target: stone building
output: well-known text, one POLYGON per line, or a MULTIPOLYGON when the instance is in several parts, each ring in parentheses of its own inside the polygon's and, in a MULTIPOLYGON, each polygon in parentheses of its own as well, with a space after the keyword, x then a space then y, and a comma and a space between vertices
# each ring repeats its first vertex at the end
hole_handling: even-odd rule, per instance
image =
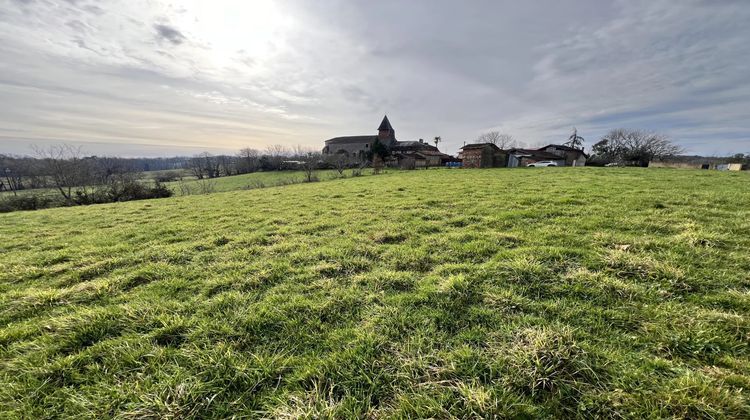
POLYGON ((325 145, 322 151, 323 155, 345 155, 346 157, 362 159, 367 157, 376 141, 378 141, 390 149, 397 143, 395 136, 395 131, 386 115, 378 128, 378 135, 345 136, 333 138, 325 141, 325 145))
POLYGON ((464 168, 478 168, 505 167, 507 163, 507 154, 497 146, 491 143, 476 143, 474 144, 468 144, 462 147, 459 153, 459 159, 461 159, 464 168))

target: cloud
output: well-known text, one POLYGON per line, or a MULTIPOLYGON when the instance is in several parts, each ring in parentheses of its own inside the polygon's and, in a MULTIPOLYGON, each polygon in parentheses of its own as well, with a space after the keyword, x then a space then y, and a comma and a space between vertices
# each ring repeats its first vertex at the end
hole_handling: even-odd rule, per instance
POLYGON ((163 39, 175 45, 179 45, 183 43, 187 38, 178 30, 168 25, 162 24, 155 24, 154 27, 157 33, 157 37, 160 39, 163 39))
POLYGON ((750 150, 750 60, 749 10, 743 2, 611 0, 517 2, 484 0, 463 4, 445 0, 358 2, 323 0, 313 3, 300 0, 220 0, 216 2, 149 0, 113 1, 101 6, 85 0, 0 3, 0 102, 15 104, 0 111, 0 148, 12 147, 17 153, 30 138, 81 141, 111 153, 145 144, 144 149, 190 153, 200 147, 216 151, 278 143, 320 146, 323 140, 341 134, 370 134, 386 111, 402 140, 442 136, 442 146, 450 153, 485 130, 500 129, 529 144, 563 141, 575 125, 590 145, 609 129, 622 126, 663 131, 695 153, 725 153, 750 150))

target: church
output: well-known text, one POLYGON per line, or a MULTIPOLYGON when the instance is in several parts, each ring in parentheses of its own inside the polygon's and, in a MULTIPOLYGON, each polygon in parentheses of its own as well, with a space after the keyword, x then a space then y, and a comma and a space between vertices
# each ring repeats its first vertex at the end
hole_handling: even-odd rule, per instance
POLYGON ((432 166, 439 166, 453 158, 451 156, 441 153, 438 148, 427 143, 422 140, 416 141, 397 141, 395 132, 386 114, 377 129, 378 135, 368 135, 336 137, 325 141, 325 146, 322 151, 324 155, 343 155, 347 157, 362 160, 367 159, 372 148, 376 141, 386 146, 390 153, 389 162, 394 166, 409 166, 413 167, 432 166))

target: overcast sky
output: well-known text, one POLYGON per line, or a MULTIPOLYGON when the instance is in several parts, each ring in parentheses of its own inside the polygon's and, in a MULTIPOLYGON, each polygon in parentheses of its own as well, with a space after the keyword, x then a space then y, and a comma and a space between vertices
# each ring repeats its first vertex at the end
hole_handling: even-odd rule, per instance
POLYGON ((665 132, 691 152, 711 155, 750 151, 750 1, 746 0, 406 1, 126 0, 0 0, 0 153, 31 154, 30 146, 64 142, 83 145, 88 153, 135 156, 233 152, 243 147, 263 148, 269 144, 300 145, 321 148, 325 139, 341 135, 374 134, 383 114, 387 113, 400 140, 443 138, 442 148, 451 153, 487 129, 503 131, 531 145, 564 141, 575 125, 589 147, 610 128, 640 128, 665 132))

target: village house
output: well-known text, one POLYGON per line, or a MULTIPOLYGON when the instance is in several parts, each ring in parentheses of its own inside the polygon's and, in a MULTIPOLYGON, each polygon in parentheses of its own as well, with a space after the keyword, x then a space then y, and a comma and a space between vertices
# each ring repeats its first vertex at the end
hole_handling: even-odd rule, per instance
POLYGON ((551 144, 538 149, 531 149, 515 148, 507 150, 503 150, 491 143, 477 143, 464 145, 459 152, 459 158, 463 163, 463 168, 514 167, 524 167, 532 163, 543 161, 551 161, 560 166, 585 166, 587 155, 581 150, 575 149, 568 146, 551 144))
POLYGON ((585 166, 586 162, 588 156, 581 150, 567 146, 550 144, 544 147, 536 149, 530 149, 516 148, 508 150, 508 167, 524 167, 532 163, 543 161, 551 161, 560 166, 585 166))
POLYGON ((574 148, 566 145, 560 145, 550 144, 536 150, 552 154, 562 158, 564 166, 585 166, 588 157, 583 150, 574 148))
POLYGON ((325 146, 321 152, 325 155, 342 155, 349 158, 363 160, 367 158, 376 142, 383 144, 389 150, 390 155, 386 160, 386 165, 408 169, 412 169, 424 167, 442 166, 446 162, 452 160, 451 156, 440 152, 438 148, 427 143, 422 140, 416 141, 397 141, 395 131, 386 115, 379 126, 377 135, 346 136, 333 138, 325 141, 325 146))
POLYGON ((530 149, 514 148, 509 150, 508 151, 508 162, 507 167, 513 168, 516 167, 524 167, 530 164, 543 161, 551 161, 560 166, 565 166, 565 160, 563 157, 547 152, 535 149, 530 149))
POLYGON ((418 141, 411 141, 397 142, 391 149, 392 154, 388 162, 388 166, 397 167, 404 169, 412 169, 442 166, 447 162, 455 159, 451 156, 441 152, 438 148, 427 143, 421 139, 418 141))

